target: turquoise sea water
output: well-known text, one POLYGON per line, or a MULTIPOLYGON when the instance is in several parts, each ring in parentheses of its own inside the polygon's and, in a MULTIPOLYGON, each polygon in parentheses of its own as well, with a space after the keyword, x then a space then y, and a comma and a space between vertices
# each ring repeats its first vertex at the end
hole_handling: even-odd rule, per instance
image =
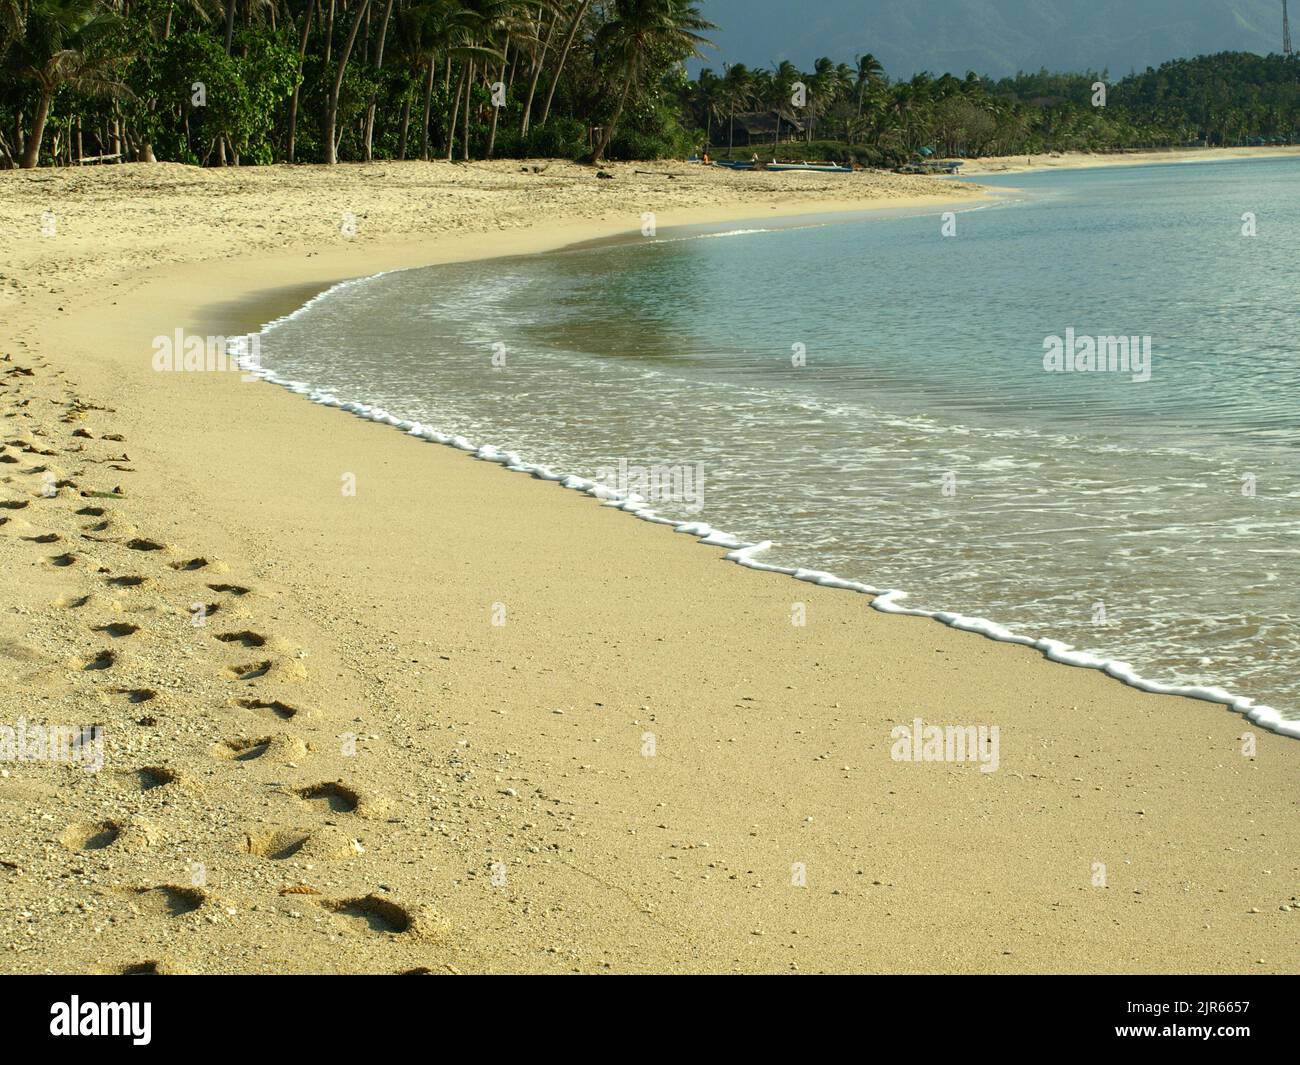
POLYGON ((906 604, 989 618, 1024 636, 1051 636, 1164 682, 1221 686, 1300 718, 1300 232, 1300 159, 1031 174, 983 183, 1016 188, 1003 203, 957 214, 955 235, 943 236, 940 212, 773 229, 769 220, 715 234, 679 233, 540 256, 412 270, 341 287, 265 333, 261 361, 278 376, 587 478, 620 466, 676 468, 664 483, 702 488, 697 498, 652 498, 657 512, 774 545, 762 561, 804 566, 908 593, 906 604), (1125 372, 1050 372, 1044 368, 1047 337, 1150 337, 1150 380, 1125 372), (1249 212, 1258 235, 1242 235, 1249 212))

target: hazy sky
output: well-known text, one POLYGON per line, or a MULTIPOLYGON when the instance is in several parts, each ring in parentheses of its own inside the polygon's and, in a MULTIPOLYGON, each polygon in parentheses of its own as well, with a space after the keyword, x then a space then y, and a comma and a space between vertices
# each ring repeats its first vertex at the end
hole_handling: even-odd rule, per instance
MULTIPOLYGON (((720 70, 725 61, 764 66, 787 58, 805 69, 820 55, 850 62, 859 53, 874 51, 892 77, 907 77, 921 69, 964 75, 968 69, 999 76, 1046 66, 1058 70, 1107 69, 1116 77, 1174 58, 1227 50, 1265 53, 1281 51, 1281 0, 696 0, 705 16, 723 28, 712 36, 719 48, 710 52, 705 64, 720 70)), ((1300 39, 1300 0, 1291 0, 1292 13, 1297 23, 1292 35, 1300 39)))

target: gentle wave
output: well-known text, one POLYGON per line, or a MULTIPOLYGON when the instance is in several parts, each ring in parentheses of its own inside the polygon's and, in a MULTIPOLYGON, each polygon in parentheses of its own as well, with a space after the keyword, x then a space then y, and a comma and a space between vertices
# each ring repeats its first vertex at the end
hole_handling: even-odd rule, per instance
POLYGON ((555 471, 547 466, 528 462, 516 452, 473 441, 393 414, 360 400, 342 400, 307 383, 285 378, 253 362, 248 355, 252 336, 262 336, 308 312, 312 307, 344 290, 401 271, 388 271, 338 283, 317 295, 295 311, 265 324, 257 333, 231 340, 230 353, 239 358, 248 374, 283 387, 318 404, 333 407, 377 423, 386 424, 410 436, 456 448, 486 461, 590 495, 604 503, 652 523, 667 525, 705 545, 726 548, 725 559, 755 570, 778 573, 821 586, 872 595, 871 607, 883 613, 929 618, 956 629, 977 633, 993 640, 1035 648, 1050 660, 1065 665, 1098 670, 1128 686, 1150 693, 1188 697, 1223 705, 1258 726, 1283 736, 1300 738, 1300 721, 1285 719, 1278 710, 1216 685, 1184 685, 1162 682, 1140 675, 1129 662, 1076 650, 1073 645, 1048 637, 1026 637, 986 618, 942 610, 922 610, 901 605, 908 593, 898 589, 884 589, 840 577, 830 571, 767 564, 755 557, 772 548, 771 540, 745 541, 703 522, 681 521, 659 515, 638 495, 618 492, 585 477, 555 471))

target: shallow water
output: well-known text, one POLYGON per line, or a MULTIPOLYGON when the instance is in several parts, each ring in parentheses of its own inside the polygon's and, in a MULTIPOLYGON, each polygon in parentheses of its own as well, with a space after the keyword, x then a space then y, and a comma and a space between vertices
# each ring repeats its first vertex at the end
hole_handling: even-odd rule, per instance
POLYGON ((650 494, 661 515, 705 522, 747 541, 774 540, 763 562, 811 567, 909 594, 907 605, 991 618, 1021 635, 1054 637, 1168 683, 1219 685, 1300 719, 1300 625, 1295 584, 1300 565, 1299 159, 1082 171, 981 180, 1022 189, 1005 204, 958 213, 955 236, 942 236, 940 213, 684 239, 676 235, 541 256, 411 270, 342 287, 265 333, 261 361, 274 374, 587 478, 658 466, 669 491, 650 494), (1050 372, 1043 367, 1046 337, 1076 335, 1151 337, 1150 372, 1050 372), (1244 213, 1255 215, 1258 236, 1242 236, 1244 213))

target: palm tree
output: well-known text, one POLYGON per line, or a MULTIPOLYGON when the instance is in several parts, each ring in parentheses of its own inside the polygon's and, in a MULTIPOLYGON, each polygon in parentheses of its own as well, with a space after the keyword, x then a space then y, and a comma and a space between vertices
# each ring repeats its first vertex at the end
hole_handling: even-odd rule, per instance
MULTIPOLYGON (((474 15, 478 32, 484 42, 485 56, 500 60, 498 81, 505 84, 508 56, 512 45, 533 52, 539 43, 528 10, 537 5, 538 0, 463 0, 474 15)), ((486 155, 490 158, 494 151, 500 108, 493 105, 486 155)), ((464 148, 464 158, 469 159, 469 113, 470 99, 467 91, 464 148)))
POLYGON ((539 5, 538 20, 533 36, 541 45, 540 50, 533 49, 530 58, 530 71, 529 84, 524 103, 521 124, 521 137, 526 137, 530 125, 534 99, 540 77, 544 69, 546 58, 561 17, 561 12, 558 6, 554 9, 545 36, 541 35, 541 25, 544 9, 539 5))
POLYGON ((478 60, 483 59, 485 70, 488 60, 505 61, 504 48, 500 50, 492 46, 497 37, 504 35, 508 46, 509 34, 518 26, 517 17, 526 5, 524 0, 453 0, 447 24, 449 41, 448 56, 456 56, 462 60, 460 75, 452 102, 446 157, 447 162, 453 158, 454 137, 458 121, 462 96, 464 101, 463 158, 468 161, 470 153, 469 139, 473 90, 478 60))
POLYGON ((807 107, 808 121, 806 132, 806 140, 811 143, 817 121, 832 108, 838 98, 842 88, 839 70, 831 59, 823 57, 815 61, 813 74, 809 79, 809 98, 807 107))
POLYGON ((857 106, 857 116, 861 117, 864 101, 868 89, 883 85, 884 81, 884 72, 883 67, 873 54, 869 53, 857 58, 856 81, 858 95, 857 106))
POLYGON ((590 157, 593 162, 603 161, 629 98, 644 76, 648 60, 652 54, 672 56, 678 61, 703 55, 701 49, 710 43, 700 34, 718 28, 701 16, 697 7, 688 0, 613 0, 611 20, 601 27, 596 39, 596 51, 610 67, 621 88, 614 112, 603 129, 601 138, 590 157))
POLYGON ((337 163, 337 141, 335 136, 340 93, 346 69, 357 35, 369 6, 370 0, 361 0, 353 19, 351 29, 339 57, 327 101, 323 133, 327 164, 337 163))
POLYGON ((591 7, 592 0, 579 0, 562 49, 558 63, 550 84, 540 121, 540 125, 545 125, 550 113, 556 89, 559 83, 574 41, 583 21, 591 7))
MULTIPOLYGON (((386 0, 384 11, 380 26, 374 64, 376 72, 382 71, 383 66, 384 52, 394 0, 386 0)), ((364 138, 364 155, 366 162, 371 162, 373 155, 373 136, 377 105, 377 95, 373 93, 368 104, 364 138)))
POLYGON ((106 50, 106 38, 119 24, 119 18, 100 0, 38 0, 31 5, 23 22, 23 35, 10 46, 6 64, 13 68, 18 80, 34 84, 37 91, 37 103, 21 162, 24 170, 37 167, 52 100, 62 87, 90 95, 125 95, 130 92, 116 76, 124 58, 106 50))
POLYGON ((729 124, 728 135, 728 150, 734 149, 734 118, 738 109, 743 110, 748 109, 751 105, 754 93, 753 77, 745 64, 734 64, 726 68, 723 80, 724 97, 728 111, 729 124))
POLYGON ((692 101, 699 113, 704 114, 706 129, 706 150, 712 143, 712 130, 714 119, 720 121, 726 107, 725 84, 712 70, 706 68, 700 72, 695 84, 692 101))
POLYGON ((788 114, 792 105, 794 85, 803 80, 803 75, 793 63, 784 59, 773 71, 769 80, 765 82, 765 101, 776 114, 776 128, 773 141, 774 153, 776 146, 780 143, 781 121, 783 115, 788 114))
POLYGON ((22 36, 25 28, 25 12, 20 0, 0 0, 0 59, 2 61, 9 48, 18 38, 22 36))

